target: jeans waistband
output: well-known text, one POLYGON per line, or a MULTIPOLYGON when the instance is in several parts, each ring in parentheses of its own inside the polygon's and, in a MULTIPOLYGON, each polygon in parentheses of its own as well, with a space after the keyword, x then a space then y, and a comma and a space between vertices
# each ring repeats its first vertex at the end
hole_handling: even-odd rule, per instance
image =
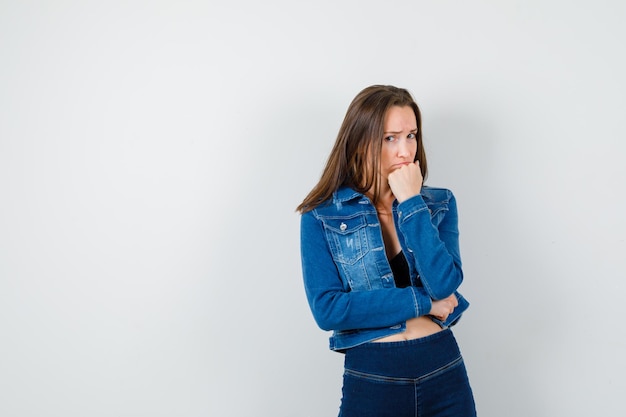
POLYGON ((345 357, 345 369, 357 372, 394 378, 407 378, 414 379, 431 373, 461 358, 461 354, 451 329, 446 329, 431 335, 421 338, 404 341, 379 343, 375 342, 366 343, 347 350, 345 357))

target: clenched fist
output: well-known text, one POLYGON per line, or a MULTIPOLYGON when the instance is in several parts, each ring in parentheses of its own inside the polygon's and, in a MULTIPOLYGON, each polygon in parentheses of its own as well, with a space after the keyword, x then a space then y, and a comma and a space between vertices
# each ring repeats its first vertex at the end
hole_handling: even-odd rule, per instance
POLYGON ((398 201, 400 203, 416 195, 420 194, 423 181, 423 179, 418 161, 411 163, 407 163, 402 165, 388 175, 388 183, 395 197, 398 201))

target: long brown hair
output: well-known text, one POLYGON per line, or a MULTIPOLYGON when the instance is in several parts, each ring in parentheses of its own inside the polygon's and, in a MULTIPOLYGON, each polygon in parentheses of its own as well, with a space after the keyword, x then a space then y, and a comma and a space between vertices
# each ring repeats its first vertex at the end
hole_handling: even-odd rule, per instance
POLYGON ((410 106, 415 114, 417 125, 417 150, 414 162, 418 160, 423 178, 427 178, 427 164, 422 139, 421 116, 419 108, 409 92, 405 89, 382 85, 373 85, 362 90, 353 100, 349 106, 336 140, 320 179, 296 210, 302 213, 312 210, 332 197, 333 192, 343 185, 350 187, 363 194, 373 189, 373 203, 377 204, 380 193, 380 182, 378 171, 384 132, 384 120, 388 110, 393 106, 410 106))

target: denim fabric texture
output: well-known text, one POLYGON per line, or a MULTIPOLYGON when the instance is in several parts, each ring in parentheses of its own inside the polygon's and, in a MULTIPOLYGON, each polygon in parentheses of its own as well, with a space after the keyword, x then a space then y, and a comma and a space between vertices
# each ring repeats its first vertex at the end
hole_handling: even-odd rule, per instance
POLYGON ((305 291, 313 316, 320 328, 333 331, 329 344, 332 350, 341 351, 386 336, 404 331, 408 319, 426 315, 430 312, 433 300, 443 299, 455 293, 460 303, 445 322, 437 322, 444 328, 456 323, 469 304, 457 291, 463 279, 459 249, 458 215, 455 198, 450 190, 424 186, 420 194, 393 206, 393 215, 401 246, 409 266, 412 286, 397 289, 385 251, 381 228, 375 207, 367 197, 347 187, 342 187, 333 194, 333 198, 301 216, 301 256, 305 291), (416 286, 418 273, 423 286, 416 286))
POLYGON ((426 337, 401 342, 367 343, 346 351, 342 402, 339 417, 445 417, 476 417, 475 404, 464 363, 456 341, 450 328, 426 337))

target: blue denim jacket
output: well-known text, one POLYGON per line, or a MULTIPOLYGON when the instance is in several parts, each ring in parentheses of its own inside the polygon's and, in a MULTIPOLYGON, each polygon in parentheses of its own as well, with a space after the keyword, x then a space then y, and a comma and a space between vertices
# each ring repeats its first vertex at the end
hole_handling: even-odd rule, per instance
POLYGON ((333 331, 330 341, 330 349, 340 351, 379 338, 404 331, 408 319, 429 314, 433 300, 443 299, 455 293, 460 303, 445 322, 435 321, 443 327, 455 324, 470 304, 456 291, 463 279, 459 249, 457 208, 454 196, 450 190, 424 186, 420 194, 400 203, 394 202, 393 215, 401 246, 408 263, 412 286, 397 289, 385 251, 381 228, 375 207, 367 197, 347 187, 342 187, 333 194, 333 198, 311 211, 304 213, 301 218, 301 257, 306 295, 314 317, 320 328, 333 331), (423 286, 415 286, 419 275, 423 286))

